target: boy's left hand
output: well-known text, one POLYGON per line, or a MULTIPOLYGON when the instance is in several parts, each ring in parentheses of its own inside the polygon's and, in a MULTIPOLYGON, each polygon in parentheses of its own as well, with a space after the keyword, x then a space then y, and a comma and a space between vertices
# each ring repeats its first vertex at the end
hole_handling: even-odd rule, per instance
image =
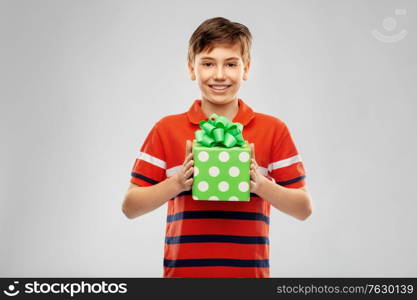
POLYGON ((253 143, 250 144, 251 150, 251 157, 250 178, 250 192, 253 193, 257 193, 264 177, 259 171, 259 166, 257 162, 256 163, 255 152, 255 147, 253 143))

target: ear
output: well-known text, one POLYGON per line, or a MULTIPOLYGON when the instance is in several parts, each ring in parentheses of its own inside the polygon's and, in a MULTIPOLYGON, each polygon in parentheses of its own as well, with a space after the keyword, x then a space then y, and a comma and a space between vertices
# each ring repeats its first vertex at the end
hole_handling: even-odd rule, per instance
POLYGON ((194 64, 193 64, 189 62, 188 65, 188 70, 190 77, 190 78, 192 81, 196 80, 196 78, 194 68, 194 64))
POLYGON ((251 62, 249 61, 245 64, 244 69, 243 80, 245 80, 245 82, 248 78, 248 74, 251 64, 251 62))

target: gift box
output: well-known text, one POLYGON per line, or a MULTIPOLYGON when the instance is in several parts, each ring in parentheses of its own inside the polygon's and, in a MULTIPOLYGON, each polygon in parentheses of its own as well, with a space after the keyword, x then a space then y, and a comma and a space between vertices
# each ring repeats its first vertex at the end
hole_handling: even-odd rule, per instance
POLYGON ((239 123, 233 123, 225 117, 212 114, 209 119, 200 122, 201 129, 195 132, 195 139, 192 144, 194 161, 194 179, 192 189, 192 196, 194 200, 241 201, 250 201, 250 175, 251 151, 249 143, 243 139, 242 133, 243 129, 243 125, 239 123))

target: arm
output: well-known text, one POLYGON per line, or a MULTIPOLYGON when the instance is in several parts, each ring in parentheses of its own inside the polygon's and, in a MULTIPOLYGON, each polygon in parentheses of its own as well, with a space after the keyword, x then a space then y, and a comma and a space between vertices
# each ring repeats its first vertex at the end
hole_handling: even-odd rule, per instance
POLYGON ((172 176, 155 185, 147 187, 141 187, 134 184, 130 184, 130 186, 126 194, 123 202, 122 209, 123 213, 130 219, 132 219, 147 213, 161 206, 170 199, 174 197, 181 192, 180 188, 175 179, 175 176, 172 176))
POLYGON ((172 198, 184 191, 190 190, 193 183, 194 160, 193 162, 192 143, 188 139, 186 142, 186 155, 181 170, 172 176, 152 186, 145 187, 141 187, 134 184, 131 184, 125 196, 122 206, 123 213, 130 219, 132 219, 147 213, 159 207, 172 198))
POLYGON ((300 220, 305 220, 311 215, 312 211, 312 203, 310 195, 305 187, 299 188, 286 188, 277 184, 273 181, 269 180, 264 176, 260 176, 261 180, 260 180, 258 189, 256 193, 262 198, 269 202, 272 206, 279 210, 300 220))
POLYGON ((312 212, 312 203, 310 195, 305 187, 298 188, 286 188, 270 180, 259 172, 258 165, 256 161, 254 145, 252 142, 251 147, 251 153, 252 157, 251 161, 250 174, 251 181, 250 186, 251 191, 267 201, 274 207, 279 210, 300 220, 304 220, 310 216, 312 212))

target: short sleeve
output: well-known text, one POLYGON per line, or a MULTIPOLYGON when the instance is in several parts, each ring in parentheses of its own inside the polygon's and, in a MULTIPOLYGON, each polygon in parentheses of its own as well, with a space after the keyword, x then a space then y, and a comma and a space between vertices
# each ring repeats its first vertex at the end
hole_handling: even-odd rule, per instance
POLYGON ((160 137, 158 123, 156 123, 147 136, 137 155, 131 171, 131 183, 141 186, 148 186, 156 184, 166 179, 166 164, 165 155, 162 142, 160 137))
POLYGON ((274 136, 273 147, 271 151, 271 162, 268 167, 269 175, 279 184, 288 188, 299 188, 305 186, 305 169, 300 155, 298 152, 292 136, 286 124, 282 122, 283 128, 276 129, 274 136))

